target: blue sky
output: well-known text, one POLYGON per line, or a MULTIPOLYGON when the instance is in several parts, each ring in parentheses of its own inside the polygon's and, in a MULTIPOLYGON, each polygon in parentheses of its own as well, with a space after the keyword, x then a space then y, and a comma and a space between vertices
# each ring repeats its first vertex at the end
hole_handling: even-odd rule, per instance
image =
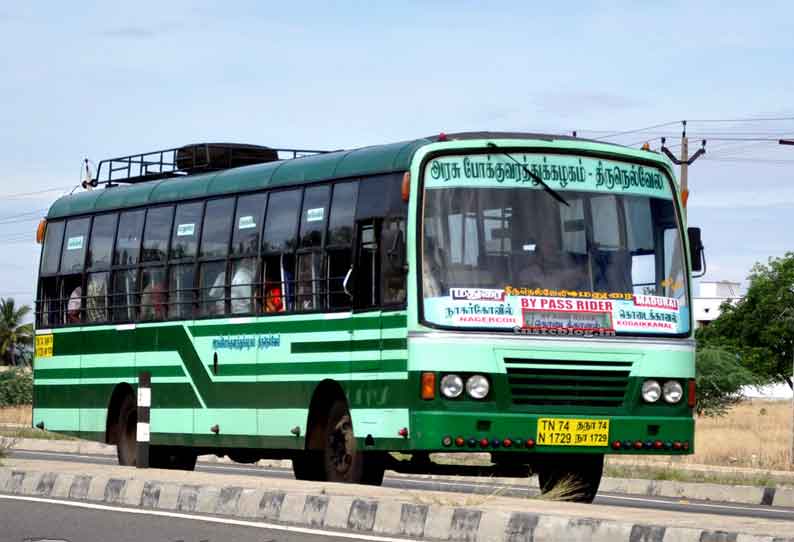
MULTIPOLYGON (((790 3, 700 2, 557 2, 534 6, 529 2, 358 2, 312 3, 220 2, 137 2, 118 5, 85 2, 5 4, 0 10, 0 212, 0 295, 32 302, 38 247, 32 241, 38 215, 63 189, 36 196, 7 196, 55 187, 71 189, 77 182, 82 157, 101 158, 202 141, 235 141, 277 146, 337 149, 407 139, 443 131, 480 130, 548 131, 593 137, 683 119, 724 119, 793 116, 794 5, 790 3)), ((708 279, 744 280, 752 264, 788 251, 794 218, 794 147, 781 147, 771 142, 717 141, 717 137, 794 135, 794 121, 692 123, 689 132, 709 136, 710 153, 691 168, 690 224, 703 227, 709 265, 708 279)), ((668 126, 609 139, 628 145, 667 133, 673 144, 681 128, 668 126)))

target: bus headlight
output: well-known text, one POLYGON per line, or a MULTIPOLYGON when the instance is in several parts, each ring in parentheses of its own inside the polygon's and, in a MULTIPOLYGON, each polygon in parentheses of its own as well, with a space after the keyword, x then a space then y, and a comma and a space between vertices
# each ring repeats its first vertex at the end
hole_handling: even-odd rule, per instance
POLYGON ((455 398, 460 396, 463 391, 463 382, 460 376, 453 374, 448 374, 441 378, 440 386, 441 392, 446 398, 455 398))
POLYGON ((670 380, 664 383, 663 390, 663 397, 666 402, 672 404, 678 403, 682 399, 683 395, 683 389, 681 385, 678 381, 670 380))
POLYGON ((475 399, 483 399, 489 394, 490 385, 487 378, 482 375, 473 375, 466 381, 466 390, 469 396, 475 399))
POLYGON ((662 388, 656 380, 646 380, 643 384, 641 389, 641 393, 642 397, 646 402, 651 403, 657 402, 660 398, 662 394, 662 388))

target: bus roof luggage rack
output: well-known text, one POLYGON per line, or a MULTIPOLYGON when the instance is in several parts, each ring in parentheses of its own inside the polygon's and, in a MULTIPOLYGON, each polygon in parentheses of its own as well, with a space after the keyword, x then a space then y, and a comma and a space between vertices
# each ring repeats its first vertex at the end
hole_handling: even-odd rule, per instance
POLYGON ((244 166, 323 153, 327 151, 292 149, 277 149, 257 145, 226 143, 202 143, 103 160, 98 165, 96 175, 90 185, 105 184, 109 187, 119 183, 135 183, 228 169, 244 166))

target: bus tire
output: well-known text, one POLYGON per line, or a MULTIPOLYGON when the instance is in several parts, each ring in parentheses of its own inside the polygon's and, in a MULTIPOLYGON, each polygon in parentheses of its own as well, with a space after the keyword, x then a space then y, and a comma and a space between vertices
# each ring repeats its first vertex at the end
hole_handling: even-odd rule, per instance
POLYGON ((119 410, 117 440, 117 456, 119 465, 126 466, 135 466, 137 462, 137 407, 135 396, 131 394, 127 394, 123 399, 119 410))
POLYGON ((604 454, 565 454, 556 456, 540 457, 537 463, 533 466, 538 475, 541 493, 557 500, 584 503, 592 503, 597 493, 602 476, 604 458, 604 454))
POLYGON ((345 400, 336 400, 331 405, 324 430, 323 467, 326 481, 333 482, 359 483, 362 479, 363 465, 357 449, 350 413, 345 400))
POLYGON ((382 483, 385 463, 383 454, 378 452, 360 452, 357 447, 350 413, 345 400, 336 400, 332 405, 329 411, 324 433, 324 448, 322 458, 322 463, 326 481, 378 485, 382 483))

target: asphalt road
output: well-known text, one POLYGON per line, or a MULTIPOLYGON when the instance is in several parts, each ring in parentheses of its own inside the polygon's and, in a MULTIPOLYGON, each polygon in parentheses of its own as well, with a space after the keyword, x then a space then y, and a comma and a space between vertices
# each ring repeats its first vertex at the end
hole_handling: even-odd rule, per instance
MULTIPOLYGON (((794 521, 794 508, 789 508, 707 501, 685 500, 662 497, 649 497, 610 493, 599 493, 595 501, 596 504, 654 510, 663 510, 694 513, 700 513, 794 521)), ((383 486, 416 491, 445 491, 449 492, 520 497, 537 495, 538 491, 534 488, 519 486, 506 486, 483 479, 471 478, 464 481, 457 479, 442 480, 403 476, 391 476, 387 474, 383 486)), ((293 478, 292 470, 286 469, 229 463, 198 463, 197 471, 277 478, 293 478)), ((10 457, 34 460, 52 460, 96 464, 116 464, 116 457, 106 456, 43 452, 11 451, 10 457)))
POLYGON ((126 512, 122 509, 114 510, 79 507, 58 503, 24 500, 13 500, 0 495, 0 541, 5 542, 113 542, 291 542, 349 542, 349 538, 271 529, 237 524, 224 518, 177 517, 173 515, 126 512))

